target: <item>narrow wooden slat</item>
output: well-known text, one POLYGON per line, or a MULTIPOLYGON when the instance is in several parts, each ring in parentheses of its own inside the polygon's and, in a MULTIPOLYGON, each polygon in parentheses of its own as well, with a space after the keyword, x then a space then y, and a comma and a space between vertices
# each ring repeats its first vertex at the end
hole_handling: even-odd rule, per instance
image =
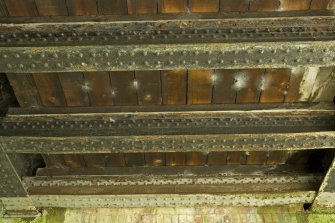
POLYGON ((8 11, 6 6, 4 0, 0 0, 0 16, 8 16, 8 11))
POLYGON ((210 104, 212 99, 212 70, 189 70, 188 73, 188 94, 187 103, 190 104, 210 104))
POLYGON ((42 103, 37 89, 33 78, 31 74, 7 74, 7 77, 14 91, 16 97, 21 107, 41 107, 42 103))
POLYGON ((109 106, 113 105, 113 93, 111 85, 110 77, 108 72, 90 72, 88 73, 84 73, 85 83, 87 83, 89 97, 91 104, 91 106, 109 106))
POLYGON ((286 11, 295 10, 308 10, 310 6, 311 0, 281 0, 280 3, 280 10, 286 11))
POLYGON ((109 154, 107 155, 105 163, 106 167, 122 167, 126 165, 126 163, 125 159, 124 154, 120 153, 115 153, 113 154, 109 154))
POLYGON ((99 13, 102 15, 123 15, 128 13, 127 4, 127 0, 112 0, 114 1, 108 0, 96 0, 98 1, 99 13))
POLYGON ((227 157, 228 153, 226 152, 212 152, 208 154, 208 163, 207 161, 208 166, 215 166, 226 165, 227 163, 227 157))
POLYGON ((131 14, 157 14, 158 4, 157 0, 140 0, 142 1, 134 0, 127 0, 128 9, 128 13, 131 14))
POLYGON ((145 160, 144 153, 127 153, 125 154, 124 154, 126 166, 144 166, 145 164, 145 160))
POLYGON ((7 7, 9 15, 12 16, 37 16, 38 14, 38 12, 34 0, 4 0, 5 3, 7 7))
POLYGON ((140 105, 145 105, 160 104, 162 103, 161 86, 160 71, 136 71, 135 73, 135 77, 138 84, 137 93, 138 91, 138 101, 140 105))
POLYGON ((88 168, 98 168, 105 167, 106 160, 109 155, 107 154, 86 154, 82 156, 84 157, 83 158, 85 163, 88 168))
POLYGON ((332 67, 323 67, 325 68, 320 68, 319 72, 315 80, 310 99, 311 102, 330 102, 334 101, 335 97, 335 69, 332 67))
POLYGON ((289 102, 290 103, 295 102, 299 102, 300 101, 300 97, 301 95, 299 91, 300 89, 300 85, 303 78, 305 72, 305 68, 293 68, 292 70, 291 68, 290 81, 289 79, 288 89, 287 93, 285 97, 285 102, 289 102))
POLYGON ((207 162, 207 155, 203 153, 197 152, 193 152, 189 153, 186 153, 186 165, 191 166, 202 166, 206 164, 207 162))
POLYGON ((168 71, 162 71, 161 77, 162 81, 162 94, 163 104, 171 105, 182 104, 186 104, 186 98, 187 71, 183 70, 172 70, 168 71))
POLYGON ((235 83, 234 84, 233 89, 237 90, 236 103, 255 103, 259 102, 260 90, 260 83, 263 73, 264 75, 264 70, 262 69, 246 69, 234 74, 235 83))
POLYGON ((187 0, 159 0, 159 8, 158 6, 159 13, 183 13, 186 11, 187 7, 187 0))
POLYGON ((72 168, 81 168, 86 167, 86 164, 84 159, 84 155, 74 154, 76 155, 70 154, 65 154, 63 155, 66 166, 72 168))
POLYGON ((186 154, 182 152, 175 152, 171 153, 166 153, 166 165, 169 166, 182 166, 186 165, 186 154))
POLYGON ((275 11, 279 8, 280 2, 280 0, 251 0, 250 3, 249 10, 252 11, 275 11))
POLYGON ((89 106, 90 102, 88 97, 89 87, 87 83, 85 83, 84 77, 82 73, 58 73, 59 77, 67 103, 68 106, 89 106))
POLYGON ((189 7, 191 12, 203 12, 201 13, 208 12, 218 12, 219 10, 219 0, 189 0, 189 7))
POLYGON ((67 6, 69 14, 70 15, 82 16, 87 15, 95 15, 98 13, 97 8, 97 0, 66 0, 67 2, 67 6))
POLYGON ((117 105, 138 105, 137 92, 138 86, 138 82, 135 82, 135 77, 134 72, 110 72, 110 77, 112 85, 112 93, 114 97, 114 104, 117 105))
POLYGON ((246 160, 246 164, 255 165, 259 165, 266 164, 267 162, 268 157, 266 152, 251 151, 246 154, 247 155, 246 160))
POLYGON ((267 69, 264 76, 263 77, 261 85, 261 91, 262 89, 260 100, 261 103, 280 103, 284 102, 285 95, 287 94, 287 90, 290 77, 290 70, 288 69, 267 69))
POLYGON ((251 0, 221 0, 220 3, 220 11, 223 12, 239 12, 248 11, 249 5, 249 1, 251 0))
POLYGON ((65 0, 35 0, 39 15, 44 16, 67 16, 68 14, 68 13, 65 0))
POLYGON ((234 74, 238 72, 238 70, 216 70, 214 75, 212 79, 213 85, 213 99, 212 103, 216 104, 229 103, 235 103, 236 97, 236 92, 233 88, 234 82, 235 84, 234 74))
POLYGON ((41 73, 37 74, 33 74, 33 77, 40 95, 41 99, 43 105, 49 107, 49 106, 53 107, 57 107, 60 106, 64 107, 66 106, 66 102, 58 76, 56 73, 49 73, 47 74, 41 73))
POLYGON ((147 166, 165 166, 166 162, 165 161, 165 153, 145 153, 145 161, 147 166))
POLYGON ((227 157, 227 164, 230 165, 242 165, 246 164, 247 160, 246 158, 247 158, 246 152, 242 151, 237 151, 233 152, 228 152, 227 157))

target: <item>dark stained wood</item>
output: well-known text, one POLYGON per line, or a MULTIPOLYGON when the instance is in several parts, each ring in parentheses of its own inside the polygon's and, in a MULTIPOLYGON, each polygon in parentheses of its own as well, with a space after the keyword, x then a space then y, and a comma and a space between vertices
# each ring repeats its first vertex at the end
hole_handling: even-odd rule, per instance
POLYGON ((136 71, 135 73, 135 77, 138 84, 137 91, 138 95, 138 99, 139 105, 143 105, 160 104, 162 103, 161 86, 160 71, 136 71))
POLYGON ((49 107, 60 107, 58 106, 64 107, 66 106, 66 102, 59 79, 57 73, 49 73, 47 74, 41 73, 37 74, 33 74, 33 77, 40 95, 41 99, 43 105, 49 107))
POLYGON ((274 165, 283 164, 286 162, 287 158, 287 156, 288 152, 280 151, 274 151, 267 153, 268 158, 266 164, 270 165, 274 165))
POLYGON ((105 167, 107 156, 108 158, 109 154, 84 154, 83 156, 82 154, 85 163, 88 168, 92 167, 93 168, 105 167))
POLYGON ((251 0, 249 10, 252 11, 275 11, 279 8, 280 0, 251 0))
POLYGON ((59 77, 67 103, 67 106, 89 106, 90 102, 88 97, 88 93, 90 89, 89 83, 85 83, 84 77, 82 73, 58 73, 59 77))
POLYGON ((237 92, 236 103, 255 103, 259 102, 260 92, 260 86, 262 75, 264 74, 264 70, 262 69, 246 69, 234 74, 234 76, 235 82, 233 87, 237 92))
POLYGON ((38 14, 38 12, 34 0, 4 0, 5 3, 7 7, 9 15, 12 16, 37 16, 38 14))
POLYGON ((127 0, 128 12, 130 14, 157 14, 158 4, 157 0, 142 0, 140 1, 136 0, 127 0))
MULTIPOLYGON (((307 150, 305 151, 293 151, 287 152, 287 158, 286 163, 289 164, 295 164, 299 165, 304 164, 308 164, 309 159, 310 161, 311 155, 312 155, 314 151, 311 151, 307 150)), ((311 167, 309 163, 310 168, 312 168, 312 165, 311 167)))
POLYGON ((97 0, 66 0, 67 2, 67 6, 69 15, 83 16, 86 15, 95 15, 98 13, 97 8, 97 0))
POLYGON ((128 153, 124 154, 124 155, 126 166, 144 166, 145 164, 145 158, 144 153, 128 153))
POLYGON ((187 7, 187 0, 159 0, 159 8, 158 6, 159 13, 183 13, 186 11, 187 7))
POLYGON ((166 162, 165 161, 165 153, 145 153, 145 161, 147 166, 165 166, 166 162))
POLYGON ((128 13, 127 4, 127 0, 97 0, 98 2, 99 14, 104 15, 123 15, 128 13))
POLYGON ((247 156, 246 164, 254 165, 258 165, 258 164, 260 165, 265 164, 267 163, 267 159, 268 157, 266 152, 251 151, 246 154, 247 156))
POLYGON ((327 9, 327 7, 330 1, 333 1, 331 0, 311 0, 311 2, 310 9, 313 10, 323 10, 327 9))
POLYGON ((35 0, 39 15, 44 16, 67 16, 68 14, 68 13, 65 0, 35 0))
POLYGON ((190 104, 210 104, 212 99, 212 70, 189 70, 188 73, 188 94, 187 103, 190 104))
POLYGON ((291 103, 294 102, 299 102, 300 100, 301 95, 300 92, 300 85, 302 81, 305 72, 305 68, 293 68, 295 69, 291 69, 290 80, 288 84, 288 87, 287 94, 285 97, 285 102, 291 103))
POLYGON ((207 155, 203 153, 197 152, 193 152, 189 153, 186 153, 186 165, 191 166, 202 166, 206 164, 207 162, 207 155))
POLYGON ((8 16, 8 13, 7 8, 5 4, 4 0, 0 0, 0 14, 1 18, 3 16, 8 16))
POLYGON ((280 9, 284 11, 295 10, 308 10, 310 6, 311 0, 281 0, 280 9))
POLYGON ((65 154, 63 155, 66 166, 72 168, 81 168, 86 167, 86 164, 84 159, 84 155, 80 155, 76 154, 75 155, 71 154, 65 154))
POLYGON ((262 90, 260 100, 261 103, 283 103, 284 101, 285 96, 287 93, 288 85, 290 77, 290 70, 288 69, 267 69, 265 73, 263 81, 264 81, 263 89, 262 90))
POLYGON ((227 164, 230 165, 242 165, 246 164, 247 160, 246 159, 247 157, 246 152, 242 151, 236 151, 232 152, 228 152, 227 157, 227 164))
POLYGON ((208 162, 207 161, 208 166, 215 166, 226 165, 227 163, 227 154, 229 153, 225 152, 213 152, 209 153, 207 158, 208 162))
POLYGON ((251 0, 221 0, 220 3, 220 11, 223 12, 241 12, 248 11, 249 5, 249 1, 251 0))
POLYGON ((210 12, 218 12, 219 10, 219 0, 189 0, 189 8, 191 12, 199 12, 197 13, 203 12, 201 13, 210 12))
POLYGON ((169 166, 182 166, 186 165, 186 154, 181 152, 175 152, 171 153, 166 153, 166 165, 169 166))
POLYGON ((113 97, 111 83, 110 79, 109 74, 108 72, 91 72, 87 73, 84 73, 85 83, 87 83, 88 89, 89 89, 88 93, 91 104, 91 106, 109 106, 113 105, 113 97))
POLYGON ((187 85, 186 87, 187 81, 187 71, 185 70, 171 70, 169 71, 162 71, 161 75, 162 83, 162 92, 163 104, 175 105, 178 104, 186 104, 186 99, 187 85))
POLYGON ((7 74, 7 77, 14 91, 16 97, 21 107, 41 107, 42 103, 37 89, 33 78, 31 74, 7 74))
POLYGON ((233 87, 235 80, 233 74, 239 71, 235 70, 216 70, 214 75, 212 79, 213 87, 213 98, 212 103, 216 104, 231 103, 235 103, 236 97, 236 92, 233 88, 233 87))
POLYGON ((120 153, 114 153, 112 154, 108 154, 106 158, 105 163, 106 167, 122 167, 126 165, 126 163, 125 159, 124 154, 120 153))
POLYGON ((110 72, 110 76, 112 87, 112 93, 115 105, 123 105, 121 106, 130 105, 138 105, 137 91, 138 85, 136 85, 134 72, 110 72))

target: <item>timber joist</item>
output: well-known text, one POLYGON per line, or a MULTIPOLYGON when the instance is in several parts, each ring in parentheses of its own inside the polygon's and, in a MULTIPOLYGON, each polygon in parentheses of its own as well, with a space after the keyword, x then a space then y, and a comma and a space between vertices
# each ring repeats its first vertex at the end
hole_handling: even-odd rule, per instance
POLYGON ((136 21, 108 18, 102 18, 98 21, 82 20, 71 22, 66 22, 59 19, 47 21, 39 20, 28 22, 24 20, 11 20, 8 24, 6 19, 0 20, 0 52, 1 56, 0 65, 0 72, 18 73, 61 72, 90 71, 192 69, 264 68, 291 68, 299 66, 335 66, 335 33, 334 16, 330 15, 297 17, 292 16, 273 18, 228 18, 221 15, 204 17, 188 16, 176 19, 162 18, 148 18, 136 21))

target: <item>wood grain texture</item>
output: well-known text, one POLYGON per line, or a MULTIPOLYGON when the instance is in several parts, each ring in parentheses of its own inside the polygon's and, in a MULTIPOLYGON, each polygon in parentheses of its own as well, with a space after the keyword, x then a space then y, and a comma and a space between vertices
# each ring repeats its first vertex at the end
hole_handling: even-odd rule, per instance
POLYGON ((86 167, 90 168, 102 168, 106 166, 106 160, 109 155, 107 154, 84 154, 83 157, 84 161, 86 165, 86 167))
POLYGON ((186 165, 191 166, 202 166, 206 164, 207 162, 207 155, 203 153, 197 152, 193 152, 189 153, 186 153, 186 165))
POLYGON ((97 0, 66 0, 67 2, 67 6, 69 15, 81 16, 90 15, 95 15, 98 13, 97 6, 97 0))
POLYGON ((110 78, 108 72, 86 72, 88 73, 84 73, 84 77, 88 92, 88 94, 91 104, 91 106, 109 106, 113 105, 113 96, 110 78))
POLYGON ((165 161, 165 153, 145 153, 145 161, 147 166, 165 166, 166 162, 165 161))
POLYGON ((168 104, 172 105, 181 104, 186 104, 187 80, 187 71, 185 70, 171 70, 169 71, 162 71, 161 75, 162 83, 162 94, 163 104, 168 104))
POLYGON ((63 155, 66 166, 72 168, 79 168, 86 167, 85 158, 84 160, 84 155, 72 154, 65 154, 63 155))
POLYGON ((232 152, 228 152, 227 157, 227 164, 230 165, 245 165, 247 161, 247 157, 246 152, 242 151, 236 151, 232 152))
POLYGON ((12 16, 38 16, 38 12, 34 0, 4 0, 5 3, 7 7, 9 15, 12 16))
POLYGON ((36 84, 36 86, 40 95, 41 99, 43 105, 49 107, 60 107, 58 106, 64 107, 67 105, 57 73, 41 73, 37 74, 33 74, 33 77, 36 84))
POLYGON ((124 154, 126 166, 144 166, 145 164, 145 157, 144 153, 127 153, 125 154, 124 154))
POLYGON ((83 107, 86 106, 90 106, 90 102, 88 96, 89 86, 85 81, 83 74, 84 73, 58 73, 59 77, 67 103, 67 106, 79 106, 83 107))
POLYGON ((266 164, 267 162, 268 157, 266 152, 251 151, 246 154, 246 164, 253 165, 259 165, 266 164))
POLYGON ((4 0, 0 0, 0 17, 4 17, 9 15, 7 9, 7 8, 5 4, 4 0))
POLYGON ((233 88, 234 82, 235 84, 234 74, 238 72, 238 70, 232 70, 216 70, 212 79, 213 85, 213 99, 212 103, 216 104, 229 103, 235 103, 236 97, 236 92, 233 88))
POLYGON ((287 163, 286 162, 288 156, 288 152, 282 151, 273 151, 268 153, 267 154, 268 158, 266 164, 271 165, 275 165, 287 163))
POLYGON ((166 165, 169 166, 182 166, 186 165, 186 153, 178 152, 172 152, 174 153, 169 152, 171 153, 166 153, 166 165))
POLYGON ((137 90, 137 85, 134 84, 135 79, 135 75, 134 72, 110 72, 110 77, 112 85, 112 93, 115 105, 138 105, 137 90))
POLYGON ((212 70, 189 70, 188 73, 188 94, 187 103, 190 104, 210 104, 212 100, 212 70))
POLYGON ((128 13, 127 4, 127 0, 112 0, 114 1, 108 0, 97 0, 99 14, 104 15, 123 15, 128 13))
POLYGON ((220 11, 223 12, 243 12, 248 11, 249 7, 249 1, 251 0, 221 0, 220 3, 220 11))
POLYGON ((249 10, 252 11, 275 11, 279 8, 280 2, 280 0, 251 0, 250 3, 249 10))
POLYGON ((127 0, 128 12, 130 14, 156 14, 158 11, 158 4, 157 0, 140 0, 142 1, 134 0, 127 0))
POLYGON ((262 89, 260 100, 261 103, 283 103, 284 101, 285 96, 287 93, 288 85, 290 77, 290 70, 288 69, 267 69, 263 77, 264 77, 262 81, 263 84, 262 89))
POLYGON ((260 86, 262 75, 264 74, 264 70, 262 69, 246 69, 234 74, 235 83, 234 84, 233 89, 237 90, 236 103, 255 103, 259 102, 260 92, 261 91, 259 86, 260 86))
POLYGON ((145 105, 160 104, 162 103, 161 86, 160 71, 135 71, 135 77, 138 84, 137 92, 138 94, 138 99, 139 105, 145 105))
POLYGON ((314 102, 334 102, 335 98, 335 69, 332 67, 323 67, 325 68, 320 68, 320 69, 314 83, 310 99, 309 101, 314 102))
POLYGON ((310 6, 311 0, 280 0, 280 10, 284 11, 299 10, 308 10, 310 6))
POLYGON ((31 74, 7 74, 7 79, 8 77, 9 82, 13 89, 18 102, 21 107, 41 107, 42 105, 38 91, 33 78, 31 74))
POLYGON ((122 167, 126 165, 126 163, 125 158, 123 153, 114 153, 112 154, 108 154, 108 156, 106 158, 105 163, 106 167, 122 167))
POLYGON ((35 1, 39 15, 44 16, 67 16, 68 14, 68 13, 65 0, 35 0, 35 1))
POLYGON ((191 12, 199 13, 214 12, 218 12, 219 10, 219 0, 189 0, 189 8, 191 12))
POLYGON ((182 13, 186 12, 187 8, 187 0, 159 0, 159 4, 158 7, 159 13, 182 13))
POLYGON ((210 166, 215 166, 226 165, 227 163, 227 157, 228 153, 226 152, 213 152, 209 153, 207 158, 208 160, 207 164, 210 166))
POLYGON ((303 68, 293 68, 295 69, 291 69, 290 76, 290 80, 289 80, 287 93, 285 97, 285 102, 291 103, 294 102, 299 102, 300 100, 301 95, 300 90, 300 85, 302 81, 305 71, 305 69, 303 68))

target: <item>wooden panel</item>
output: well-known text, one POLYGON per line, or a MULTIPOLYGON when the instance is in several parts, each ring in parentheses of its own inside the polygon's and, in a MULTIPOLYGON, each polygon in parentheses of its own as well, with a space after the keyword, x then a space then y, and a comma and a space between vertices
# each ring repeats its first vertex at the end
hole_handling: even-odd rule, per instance
POLYGON ((145 162, 144 153, 126 153, 128 154, 124 154, 125 158, 126 167, 127 166, 144 166, 145 164, 145 162))
POLYGON ((280 103, 284 102, 285 95, 287 92, 288 84, 290 77, 290 70, 288 69, 267 69, 263 79, 261 88, 262 90, 260 100, 261 103, 280 103))
POLYGON ((66 166, 66 164, 63 155, 58 155, 54 154, 50 155, 46 154, 42 154, 42 156, 47 168, 65 168, 66 166))
POLYGON ((280 4, 279 0, 251 0, 249 10, 252 11, 275 11, 279 8, 279 4, 280 4))
POLYGON ((120 153, 115 153, 113 154, 108 154, 107 158, 106 156, 106 161, 105 165, 108 167, 117 167, 115 166, 119 167, 124 166, 126 165, 125 160, 124 154, 120 153))
POLYGON ((113 105, 113 97, 110 78, 108 72, 90 72, 88 73, 84 73, 85 83, 87 84, 88 88, 88 93, 91 104, 91 106, 108 106, 113 105))
POLYGON ((158 8, 160 13, 182 13, 186 11, 187 5, 187 0, 159 0, 159 6, 158 8))
POLYGON ((31 74, 7 74, 7 77, 14 91, 16 97, 21 107, 39 107, 43 104, 42 103, 33 78, 31 74))
POLYGON ((172 152, 174 153, 169 152, 171 153, 166 153, 166 165, 169 166, 182 166, 186 165, 186 154, 181 152, 172 152))
POLYGON ((329 0, 311 0, 311 2, 310 9, 313 10, 323 10, 327 9, 328 3, 329 5, 329 0))
POLYGON ((162 71, 161 78, 162 76, 162 92, 163 104, 186 104, 186 91, 187 75, 187 71, 183 70, 172 70, 170 71, 162 71))
POLYGON ((145 153, 145 161, 147 166, 165 166, 165 153, 145 153))
POLYGON ((266 164, 267 162, 268 157, 266 152, 251 151, 246 154, 247 155, 246 159, 246 164, 255 165, 260 164, 258 165, 266 164))
POLYGON ((97 168, 101 167, 105 167, 105 164, 107 157, 110 155, 106 154, 86 154, 82 156, 87 167, 97 168))
POLYGON ((135 73, 135 77, 138 84, 137 93, 138 91, 138 99, 139 105, 162 104, 161 87, 160 71, 136 71, 135 73))
POLYGON ((67 16, 68 14, 68 13, 65 0, 35 0, 38 11, 41 16, 67 16))
POLYGON ((239 71, 235 70, 217 70, 214 75, 212 79, 213 87, 213 103, 217 104, 222 103, 235 103, 236 97, 236 92, 233 88, 235 81, 233 74, 239 71))
POLYGON ((219 0, 189 0, 189 7, 191 12, 218 12, 219 10, 219 0))
POLYGON ((97 1, 95 0, 67 0, 67 6, 69 15, 75 15, 79 16, 88 15, 96 15, 97 13, 97 1))
POLYGON ((203 153, 197 152, 193 152, 189 153, 186 153, 186 165, 191 166, 202 166, 206 164, 207 162, 207 155, 203 153))
POLYGON ((208 159, 207 157, 208 161, 207 164, 210 166, 215 166, 226 165, 227 163, 227 157, 228 153, 226 152, 212 152, 208 154, 208 159))
POLYGON ((285 102, 291 103, 294 102, 299 102, 300 96, 300 91, 299 93, 300 88, 300 84, 303 78, 303 76, 305 72, 305 68, 293 68, 295 69, 291 69, 290 80, 288 86, 288 88, 287 93, 285 97, 285 102))
POLYGON ((260 83, 263 73, 264 75, 264 70, 262 69, 246 69, 234 74, 235 84, 234 82, 233 89, 237 90, 236 102, 239 103, 255 103, 259 102, 260 92, 260 83))
POLYGON ((61 106, 65 107, 66 106, 66 102, 59 79, 57 73, 49 73, 45 74, 42 73, 38 74, 33 74, 33 77, 40 95, 41 99, 43 105, 46 106, 54 107, 61 106))
POLYGON ((283 164, 286 162, 287 158, 287 156, 288 152, 284 151, 272 151, 274 152, 270 152, 266 155, 268 156, 267 163, 268 165, 272 165, 283 164))
POLYGON ((112 93, 114 97, 114 104, 117 105, 138 105, 137 91, 138 85, 136 81, 135 83, 135 79, 134 72, 110 72, 110 77, 112 85, 112 93))
POLYGON ((4 0, 5 3, 7 7, 9 15, 12 16, 37 16, 38 14, 38 12, 36 8, 35 1, 33 0, 4 0))
POLYGON ((90 104, 88 96, 89 87, 87 83, 85 83, 84 77, 82 73, 58 73, 59 77, 68 106, 89 106, 90 104))
POLYGON ((80 155, 76 154, 75 155, 71 154, 65 154, 63 155, 66 166, 70 167, 71 168, 79 168, 86 167, 86 164, 84 159, 84 155, 80 155))
POLYGON ((221 0, 220 5, 220 11, 223 12, 231 12, 238 11, 242 12, 244 11, 248 11, 249 5, 249 1, 251 0, 221 0))
POLYGON ((310 5, 311 0, 281 0, 280 3, 280 10, 286 11, 293 10, 308 10, 310 5))
POLYGON ((8 13, 7 8, 5 4, 4 0, 0 0, 0 16, 8 16, 8 13))
POLYGON ((127 0, 98 0, 98 3, 99 13, 103 15, 121 15, 126 14, 128 13, 127 4, 127 0))
POLYGON ((212 100, 212 70, 189 70, 188 73, 188 94, 187 103, 190 104, 210 104, 212 100))
POLYGON ((246 164, 247 160, 246 159, 247 157, 246 152, 242 151, 236 151, 232 152, 228 152, 227 157, 227 164, 230 165, 235 165, 246 164))
POLYGON ((330 102, 334 101, 335 97, 335 69, 332 67, 323 67, 325 68, 320 68, 320 70, 315 80, 314 86, 313 87, 311 96, 310 101, 315 102, 330 102))
POLYGON ((131 14, 157 14, 158 4, 157 0, 140 0, 142 1, 134 0, 127 0, 128 8, 128 13, 131 14))

